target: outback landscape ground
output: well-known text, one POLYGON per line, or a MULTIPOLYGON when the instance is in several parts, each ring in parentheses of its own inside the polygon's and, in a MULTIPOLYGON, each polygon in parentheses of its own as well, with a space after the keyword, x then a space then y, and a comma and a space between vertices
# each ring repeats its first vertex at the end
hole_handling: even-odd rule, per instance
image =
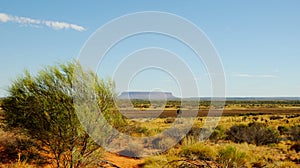
MULTIPOLYGON (((199 133, 207 118, 206 115, 210 106, 209 102, 200 102, 198 115, 191 130, 178 144, 162 153, 158 153, 152 156, 144 157, 134 157, 122 156, 121 151, 114 153, 102 151, 100 156, 101 167, 209 167, 300 167, 300 161, 300 101, 296 100, 274 100, 264 101, 250 100, 244 101, 236 100, 227 102, 220 121, 216 129, 214 130, 209 139, 203 142, 199 142, 199 133)), ((152 136, 158 134, 167 129, 172 125, 177 115, 176 110, 180 105, 181 101, 171 101, 166 103, 164 111, 162 107, 152 107, 150 102, 137 100, 132 101, 135 111, 129 109, 123 105, 121 109, 122 114, 128 118, 128 128, 125 132, 133 136, 142 137, 152 136), (159 116, 154 119, 153 116, 159 116)), ((7 132, 1 126, 0 135, 0 167, 56 167, 40 156, 38 151, 32 151, 22 136, 11 132, 7 132)), ((165 138, 153 143, 153 147, 162 148, 167 144, 172 142, 172 139, 165 138)), ((138 155, 141 150, 142 146, 132 146, 126 150, 138 155)), ((187 106, 181 108, 187 112, 192 109, 187 106)))

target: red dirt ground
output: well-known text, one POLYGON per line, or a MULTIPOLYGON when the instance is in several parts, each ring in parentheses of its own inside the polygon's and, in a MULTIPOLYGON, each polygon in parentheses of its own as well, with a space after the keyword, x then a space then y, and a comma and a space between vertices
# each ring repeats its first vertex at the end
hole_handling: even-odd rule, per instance
MULTIPOLYGON (((106 151, 104 159, 114 164, 116 166, 114 167, 127 168, 139 168, 139 164, 143 163, 143 159, 137 159, 126 157, 111 153, 107 152, 106 151)), ((108 165, 108 168, 111 168, 115 166, 108 165)))

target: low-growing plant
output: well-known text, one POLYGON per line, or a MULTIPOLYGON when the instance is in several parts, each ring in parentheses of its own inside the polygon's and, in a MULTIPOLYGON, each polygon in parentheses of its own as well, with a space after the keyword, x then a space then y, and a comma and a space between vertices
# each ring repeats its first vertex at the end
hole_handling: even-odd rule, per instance
POLYGON ((270 120, 276 120, 283 119, 285 117, 279 116, 270 116, 270 120))
POLYGON ((158 155, 149 157, 145 159, 145 161, 142 166, 144 168, 168 168, 179 167, 181 158, 172 150, 162 155, 158 155))
POLYGON ((148 135, 149 131, 148 128, 144 127, 136 127, 136 132, 140 134, 148 135))
POLYGON ((229 145, 224 148, 220 150, 219 149, 217 162, 221 164, 223 168, 237 168, 244 167, 246 164, 246 153, 238 151, 235 147, 229 145))
POLYGON ((207 145, 207 146, 203 143, 198 142, 198 143, 193 144, 191 145, 183 146, 180 151, 180 155, 189 159, 194 160, 200 159, 201 160, 214 160, 215 156, 216 156, 215 152, 211 149, 211 147, 207 145))
POLYGON ((0 151, 0 163, 5 163, 16 162, 17 160, 22 161, 22 162, 26 160, 26 163, 33 163, 37 165, 40 165, 46 163, 46 159, 39 154, 38 150, 41 150, 35 142, 29 138, 23 135, 17 135, 12 132, 6 132, 0 129, 0 147, 2 148, 0 151))
POLYGON ((236 125, 231 127, 227 132, 227 139, 228 139, 234 142, 239 143, 245 142, 254 144, 259 145, 265 145, 278 142, 278 140, 279 134, 277 130, 274 130, 270 128, 266 127, 266 125, 262 123, 258 123, 254 122, 255 123, 250 123, 248 126, 244 125, 236 125))
POLYGON ((290 129, 288 126, 278 126, 277 130, 280 132, 280 135, 285 135, 289 133, 290 129))
POLYGON ((293 150, 295 150, 297 153, 300 152, 300 142, 296 142, 298 143, 293 144, 290 149, 293 150))
POLYGON ((295 115, 289 115, 285 117, 287 118, 295 118, 300 117, 300 114, 293 114, 295 115))
POLYGON ((237 143, 245 142, 247 138, 247 133, 246 135, 245 130, 247 130, 247 125, 241 124, 239 125, 235 125, 231 127, 227 132, 226 130, 227 139, 228 139, 237 143))
POLYGON ((296 125, 298 126, 293 126, 290 130, 290 139, 294 141, 299 141, 300 139, 300 125, 296 125))
POLYGON ((216 141, 226 139, 227 135, 226 134, 226 128, 222 126, 217 126, 210 136, 209 139, 212 140, 216 141))
POLYGON ((272 163, 273 164, 268 166, 272 167, 271 166, 273 167, 280 168, 298 168, 299 166, 300 165, 293 163, 295 162, 287 161, 279 161, 272 163))
POLYGON ((174 146, 171 146, 171 144, 176 144, 176 139, 166 136, 160 136, 162 137, 155 138, 152 142, 153 147, 157 149, 159 149, 163 151, 164 151, 174 146))
POLYGON ((187 135, 189 136, 184 137, 181 141, 180 144, 184 146, 186 146, 194 144, 198 142, 199 142, 199 137, 193 136, 187 135))

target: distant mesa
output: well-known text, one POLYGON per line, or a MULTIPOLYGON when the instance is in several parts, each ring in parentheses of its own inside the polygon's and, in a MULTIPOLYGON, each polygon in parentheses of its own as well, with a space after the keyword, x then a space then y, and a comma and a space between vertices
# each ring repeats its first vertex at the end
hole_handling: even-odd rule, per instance
POLYGON ((152 92, 139 92, 135 91, 133 92, 129 91, 131 92, 123 92, 117 97, 120 99, 130 99, 149 100, 171 100, 178 99, 177 97, 173 96, 174 95, 170 92, 160 92, 156 91, 152 92))

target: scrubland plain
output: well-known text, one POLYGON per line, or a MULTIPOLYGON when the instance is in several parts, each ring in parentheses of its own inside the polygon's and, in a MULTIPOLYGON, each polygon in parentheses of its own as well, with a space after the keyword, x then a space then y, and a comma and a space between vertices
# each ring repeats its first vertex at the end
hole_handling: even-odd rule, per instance
MULTIPOLYGON (((120 151, 115 154, 100 150, 98 155, 101 159, 101 167, 144 167, 148 168, 161 167, 283 167, 300 167, 300 101, 293 100, 247 101, 241 101, 237 100, 227 102, 222 116, 217 126, 207 140, 203 141, 199 141, 199 133, 207 119, 206 114, 211 107, 209 101, 204 101, 200 102, 198 115, 194 120, 194 125, 187 135, 176 145, 162 153, 157 153, 156 155, 140 158, 130 158, 122 156, 120 151)), ((167 105, 152 107, 149 101, 135 100, 131 102, 135 111, 125 106, 129 102, 120 105, 119 110, 129 119, 126 119, 128 124, 122 131, 133 136, 144 137, 156 135, 169 128, 173 124, 177 115, 176 110, 180 105, 180 101, 170 101, 165 104, 167 105), (158 118, 152 117, 158 114, 158 118)), ((3 122, 0 132, 0 167, 49 167, 53 165, 47 161, 47 157, 40 155, 39 149, 33 147, 35 142, 30 141, 26 136, 4 130, 3 122)), ((162 149, 166 144, 171 143, 172 139, 165 138, 152 143, 162 149)), ((134 154, 140 152, 144 146, 132 145, 129 150, 134 154)), ((181 108, 186 111, 192 110, 188 105, 181 108)), ((1 109, 1 120, 3 117, 3 112, 1 109)), ((190 119, 188 117, 181 120, 190 119)))

